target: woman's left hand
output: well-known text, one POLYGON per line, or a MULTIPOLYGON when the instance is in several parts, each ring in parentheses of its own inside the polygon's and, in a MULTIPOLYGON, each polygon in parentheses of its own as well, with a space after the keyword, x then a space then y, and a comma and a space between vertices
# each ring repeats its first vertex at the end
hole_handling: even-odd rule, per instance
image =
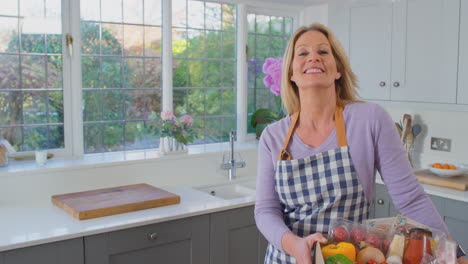
POLYGON ((459 258, 458 259, 458 264, 468 264, 468 260, 464 258, 466 257, 463 256, 459 258))

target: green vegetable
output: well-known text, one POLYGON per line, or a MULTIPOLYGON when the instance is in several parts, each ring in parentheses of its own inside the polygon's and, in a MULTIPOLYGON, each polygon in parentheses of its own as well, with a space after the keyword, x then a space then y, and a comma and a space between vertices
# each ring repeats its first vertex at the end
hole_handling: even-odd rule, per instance
POLYGON ((353 264, 353 263, 349 258, 342 254, 336 254, 329 257, 325 260, 325 264, 353 264))

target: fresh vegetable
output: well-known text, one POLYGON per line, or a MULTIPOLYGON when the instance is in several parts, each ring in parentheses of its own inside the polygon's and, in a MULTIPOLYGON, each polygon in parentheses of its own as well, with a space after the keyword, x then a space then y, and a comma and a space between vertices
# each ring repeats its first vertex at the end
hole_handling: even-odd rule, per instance
POLYGON ((405 245, 405 238, 403 235, 399 234, 395 234, 387 252, 387 262, 392 263, 394 263, 400 261, 400 263, 403 257, 405 245), (399 258, 397 259, 393 258, 390 262, 389 259, 392 256, 396 256, 399 258))
POLYGON ((346 229, 342 226, 339 226, 335 228, 332 233, 333 233, 334 238, 336 242, 343 242, 347 240, 348 240, 348 233, 346 229))
POLYGON ((381 240, 377 235, 373 234, 369 234, 366 239, 365 241, 371 245, 376 248, 380 248, 381 246, 381 240))
POLYGON ((391 255, 393 256, 388 257, 386 261, 389 264, 402 264, 402 258, 396 255, 391 255))
POLYGON ((355 228, 351 231, 350 235, 351 241, 352 243, 357 244, 360 242, 365 240, 366 235, 366 231, 361 228, 355 228))
MULTIPOLYGON (((366 262, 370 262, 368 261, 373 260, 377 262, 378 263, 384 262, 385 261, 385 257, 381 250, 378 249, 370 246, 369 246, 359 251, 357 257, 357 261, 366 262)), ((367 263, 370 264, 372 263, 367 263)))
POLYGON ((342 254, 336 254, 326 258, 325 263, 326 264, 353 264, 353 260, 352 262, 349 258, 342 254))
POLYGON ((324 259, 326 259, 331 256, 338 254, 341 254, 347 257, 350 261, 354 262, 356 258, 356 249, 353 244, 346 242, 341 242, 337 244, 331 244, 326 246, 322 248, 322 252, 324 259))

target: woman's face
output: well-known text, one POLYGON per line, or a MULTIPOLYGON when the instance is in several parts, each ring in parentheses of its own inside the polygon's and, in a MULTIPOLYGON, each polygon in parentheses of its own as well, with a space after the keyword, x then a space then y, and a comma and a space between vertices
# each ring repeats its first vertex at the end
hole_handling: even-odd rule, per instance
POLYGON ((308 31, 301 35, 295 44, 292 65, 293 72, 291 77, 291 81, 294 81, 300 90, 308 88, 334 88, 335 80, 341 78, 341 73, 337 72, 336 62, 332 53, 331 45, 323 33, 312 30, 313 31, 308 31))

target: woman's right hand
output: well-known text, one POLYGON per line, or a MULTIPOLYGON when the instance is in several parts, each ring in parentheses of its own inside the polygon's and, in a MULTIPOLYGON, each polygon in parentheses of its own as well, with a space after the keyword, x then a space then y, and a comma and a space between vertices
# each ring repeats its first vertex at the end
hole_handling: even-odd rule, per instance
POLYGON ((282 242, 283 250, 287 253, 295 258, 298 264, 312 264, 311 255, 311 251, 314 244, 317 240, 320 243, 326 243, 327 239, 320 233, 316 233, 303 238, 297 236, 291 232, 286 232, 282 238, 282 242))

